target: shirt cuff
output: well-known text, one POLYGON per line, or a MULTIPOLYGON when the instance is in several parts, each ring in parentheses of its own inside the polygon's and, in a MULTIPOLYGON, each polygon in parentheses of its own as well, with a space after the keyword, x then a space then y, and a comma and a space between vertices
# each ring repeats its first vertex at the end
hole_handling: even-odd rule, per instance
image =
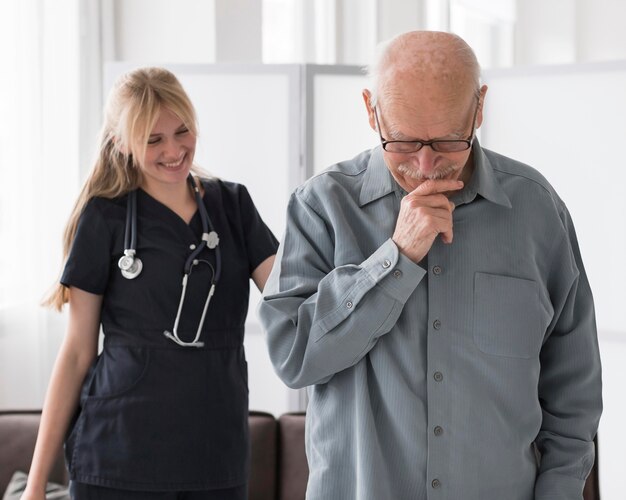
POLYGON ((427 271, 402 254, 391 238, 380 246, 378 250, 360 265, 370 276, 386 293, 399 302, 404 303, 417 287, 425 275, 427 271))

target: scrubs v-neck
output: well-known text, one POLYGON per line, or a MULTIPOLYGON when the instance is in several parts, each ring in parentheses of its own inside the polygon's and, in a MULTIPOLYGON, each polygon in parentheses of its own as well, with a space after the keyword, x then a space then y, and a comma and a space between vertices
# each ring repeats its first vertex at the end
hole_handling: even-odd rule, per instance
MULTIPOLYGON (((143 262, 143 272, 133 280, 123 278, 117 264, 123 253, 127 196, 114 199, 94 198, 86 204, 60 283, 103 296, 101 320, 104 337, 103 349, 84 381, 79 411, 66 440, 66 456, 72 481, 131 490, 178 491, 233 487, 246 482, 249 468, 247 367, 243 346, 244 324, 248 310, 249 284, 252 271, 277 249, 278 242, 262 220, 244 186, 219 180, 203 180, 204 202, 213 225, 220 238, 221 274, 208 310, 200 338, 203 347, 181 347, 162 333, 173 328, 181 293, 184 263, 195 245, 200 245, 201 221, 197 212, 188 225, 178 215, 143 191, 137 190, 137 255, 143 262)), ((186 297, 178 329, 181 340, 192 341, 195 335, 216 264, 215 251, 207 248, 197 257, 205 262, 194 267, 188 281, 186 297)))

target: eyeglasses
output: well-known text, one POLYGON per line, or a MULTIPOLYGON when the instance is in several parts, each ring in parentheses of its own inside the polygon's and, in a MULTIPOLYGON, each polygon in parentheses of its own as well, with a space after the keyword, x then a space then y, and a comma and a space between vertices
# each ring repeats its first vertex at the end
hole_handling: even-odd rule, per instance
POLYGON ((466 140, 455 140, 439 139, 427 141, 421 140, 386 140, 382 135, 376 105, 374 108, 374 113, 382 148, 386 151, 391 153, 408 154, 417 152, 425 146, 430 146, 434 151, 444 153, 451 153, 464 151, 470 148, 474 140, 475 124, 480 102, 479 98, 472 119, 472 128, 470 134, 466 140))

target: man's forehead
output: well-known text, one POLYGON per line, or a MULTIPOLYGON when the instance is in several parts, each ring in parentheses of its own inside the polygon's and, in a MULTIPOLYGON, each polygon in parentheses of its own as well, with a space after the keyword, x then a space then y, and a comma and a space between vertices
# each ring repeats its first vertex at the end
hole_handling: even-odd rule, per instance
POLYGON ((441 100, 449 96, 464 95, 473 91, 476 84, 471 74, 466 71, 446 67, 439 70, 433 69, 429 70, 422 67, 408 66, 403 64, 399 67, 390 67, 380 75, 377 89, 379 94, 389 93, 404 94, 417 98, 421 95, 432 100, 441 100))
POLYGON ((427 139, 455 135, 462 136, 468 133, 468 125, 475 108, 471 105, 472 99, 450 98, 432 102, 427 99, 420 99, 410 102, 391 98, 381 100, 380 107, 387 133, 397 138, 401 137, 427 139))
POLYGON ((379 95, 380 106, 385 109, 385 113, 389 112, 394 114, 414 116, 433 120, 437 117, 449 117, 460 116, 462 120, 468 111, 476 101, 475 93, 467 89, 457 88, 447 90, 430 88, 426 86, 408 85, 401 88, 403 86, 392 85, 379 95))

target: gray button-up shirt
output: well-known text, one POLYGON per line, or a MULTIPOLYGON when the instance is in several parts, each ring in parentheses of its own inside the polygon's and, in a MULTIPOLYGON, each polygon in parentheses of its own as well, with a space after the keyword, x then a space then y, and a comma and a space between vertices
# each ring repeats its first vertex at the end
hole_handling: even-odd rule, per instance
POLYGON ((575 233, 567 209, 547 181, 534 169, 482 148, 474 143, 474 172, 466 187, 454 197, 454 241, 448 246, 437 239, 420 266, 403 256, 391 239, 404 193, 386 168, 380 147, 365 152, 350 161, 337 164, 299 187, 290 199, 286 232, 258 311, 267 333, 271 359, 279 376, 291 387, 310 387, 305 440, 310 471, 307 495, 308 500, 482 500, 581 499, 584 481, 593 463, 593 441, 601 411, 601 374, 592 297, 579 254, 575 233))

